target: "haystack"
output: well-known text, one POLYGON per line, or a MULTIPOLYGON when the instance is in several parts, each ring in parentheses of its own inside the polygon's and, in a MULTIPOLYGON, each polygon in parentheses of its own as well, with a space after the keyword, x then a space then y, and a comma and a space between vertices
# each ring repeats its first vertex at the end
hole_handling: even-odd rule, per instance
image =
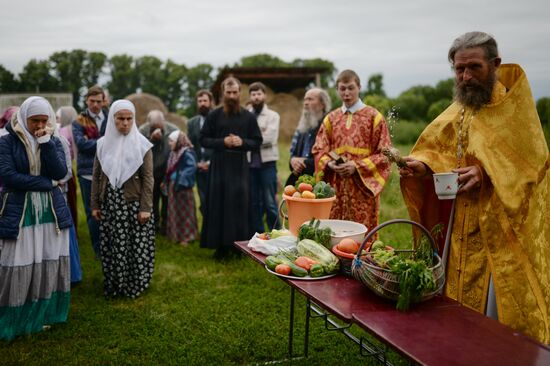
POLYGON ((182 131, 187 131, 187 119, 177 114, 169 112, 161 99, 153 95, 146 93, 136 93, 125 97, 135 105, 136 109, 136 121, 139 126, 146 122, 146 119, 149 112, 153 110, 159 110, 163 112, 166 120, 178 126, 182 131))
MULTIPOLYGON (((268 87, 266 93, 266 103, 269 108, 280 114, 280 119, 279 142, 289 142, 291 139, 296 127, 302 112, 302 100, 306 90, 301 88, 294 90, 290 93, 276 93, 268 87)), ((241 104, 244 105, 248 102, 249 98, 248 85, 243 83, 241 90, 241 104)))

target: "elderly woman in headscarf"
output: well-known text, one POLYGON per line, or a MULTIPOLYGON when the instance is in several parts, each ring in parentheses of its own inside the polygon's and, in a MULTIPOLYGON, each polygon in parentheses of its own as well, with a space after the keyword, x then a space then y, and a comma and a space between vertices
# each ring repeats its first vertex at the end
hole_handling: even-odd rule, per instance
MULTIPOLYGON (((72 218, 73 225, 69 229, 69 233, 70 243, 69 247, 70 259, 70 278, 72 284, 81 282, 82 278, 82 273, 77 235, 76 228, 77 224, 76 215, 76 185, 74 179, 74 173, 72 167, 72 162, 73 158, 71 154, 71 145, 70 143, 62 132, 61 124, 58 122, 55 127, 53 135, 57 137, 61 141, 65 155, 65 159, 67 167, 67 173, 65 177, 59 181, 59 186, 62 191, 70 209, 72 218)), ((56 119, 59 114, 60 113, 56 113, 56 119)))
POLYGON ((104 292, 106 297, 123 296, 134 298, 140 295, 149 285, 154 268, 155 234, 152 215, 153 185, 153 177, 152 144, 138 131, 135 120, 135 107, 129 100, 118 100, 112 104, 108 117, 105 136, 98 140, 96 157, 94 162, 91 199, 92 214, 95 219, 100 221, 100 249, 104 278, 104 292))
POLYGON ((72 124, 76 119, 78 114, 74 107, 70 106, 62 106, 57 110, 56 114, 59 130, 60 135, 66 138, 71 148, 71 160, 75 159, 76 147, 74 143, 72 132, 72 124))
POLYGON ((167 237, 183 246, 187 246, 189 242, 196 238, 198 229, 195 207, 193 188, 195 183, 196 165, 196 159, 193 147, 187 135, 178 130, 172 132, 168 137, 169 145, 171 149, 167 164, 166 178, 164 184, 168 192, 167 237))
POLYGON ((8 134, 8 133, 5 127, 6 127, 7 123, 11 120, 12 116, 15 115, 19 108, 16 106, 10 106, 5 110, 0 118, 0 137, 5 135, 8 134))
POLYGON ((63 106, 57 110, 56 114, 59 130, 59 134, 66 139, 69 145, 70 155, 70 163, 71 175, 66 182, 64 189, 73 220, 74 224, 75 232, 78 236, 78 229, 77 231, 78 221, 77 196, 76 177, 72 164, 76 154, 76 146, 74 143, 72 132, 72 122, 76 120, 77 112, 72 106, 63 106))
POLYGON ((52 134, 55 128, 55 115, 49 102, 41 97, 30 97, 24 101, 16 116, 7 126, 8 135, 0 137, 0 175, 4 182, 0 212, 0 339, 9 340, 18 335, 41 331, 47 325, 66 321, 70 304, 69 229, 72 224, 72 219, 58 182, 67 175, 67 167, 61 142, 52 134))

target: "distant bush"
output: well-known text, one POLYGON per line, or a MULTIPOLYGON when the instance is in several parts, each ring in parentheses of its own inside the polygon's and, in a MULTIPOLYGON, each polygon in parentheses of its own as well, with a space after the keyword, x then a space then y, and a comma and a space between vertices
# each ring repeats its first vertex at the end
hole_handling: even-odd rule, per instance
POLYGON ((538 100, 536 104, 537 111, 542 125, 548 127, 546 128, 550 127, 550 97, 543 97, 538 100))
POLYGON ((429 122, 433 120, 438 116, 446 109, 447 109, 452 102, 452 100, 448 99, 442 99, 438 101, 431 104, 428 110, 427 115, 428 121, 426 122, 429 122))
POLYGON ((548 146, 550 147, 550 125, 545 125, 547 126, 543 126, 543 129, 546 141, 548 146))
POLYGON ((426 124, 422 122, 414 122, 403 120, 399 120, 394 124, 390 126, 390 132, 392 136, 392 143, 395 145, 407 145, 414 144, 426 126, 426 124))

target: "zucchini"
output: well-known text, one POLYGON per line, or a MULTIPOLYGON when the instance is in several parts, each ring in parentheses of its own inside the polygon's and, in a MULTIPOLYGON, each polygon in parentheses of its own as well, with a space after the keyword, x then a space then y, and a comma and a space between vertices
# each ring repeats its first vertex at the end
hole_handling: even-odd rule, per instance
POLYGON ((320 244, 312 240, 308 239, 304 239, 299 241, 297 245, 297 249, 300 255, 306 256, 315 260, 322 264, 325 270, 325 274, 330 274, 336 272, 339 268, 339 259, 329 250, 320 244))

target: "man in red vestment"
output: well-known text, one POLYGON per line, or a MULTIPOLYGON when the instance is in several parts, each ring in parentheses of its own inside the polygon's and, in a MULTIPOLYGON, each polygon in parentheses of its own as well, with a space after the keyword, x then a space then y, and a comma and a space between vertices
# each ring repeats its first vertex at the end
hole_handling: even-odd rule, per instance
POLYGON ((356 73, 351 70, 345 70, 337 77, 337 89, 343 105, 329 113, 325 118, 319 131, 312 151, 315 157, 315 165, 317 180, 321 179, 331 184, 336 190, 336 199, 331 212, 331 218, 355 221, 366 225, 369 230, 373 228, 378 224, 379 196, 390 174, 390 164, 386 158, 381 152, 383 148, 392 146, 386 122, 382 114, 374 108, 366 105, 359 99, 360 81, 356 73))

